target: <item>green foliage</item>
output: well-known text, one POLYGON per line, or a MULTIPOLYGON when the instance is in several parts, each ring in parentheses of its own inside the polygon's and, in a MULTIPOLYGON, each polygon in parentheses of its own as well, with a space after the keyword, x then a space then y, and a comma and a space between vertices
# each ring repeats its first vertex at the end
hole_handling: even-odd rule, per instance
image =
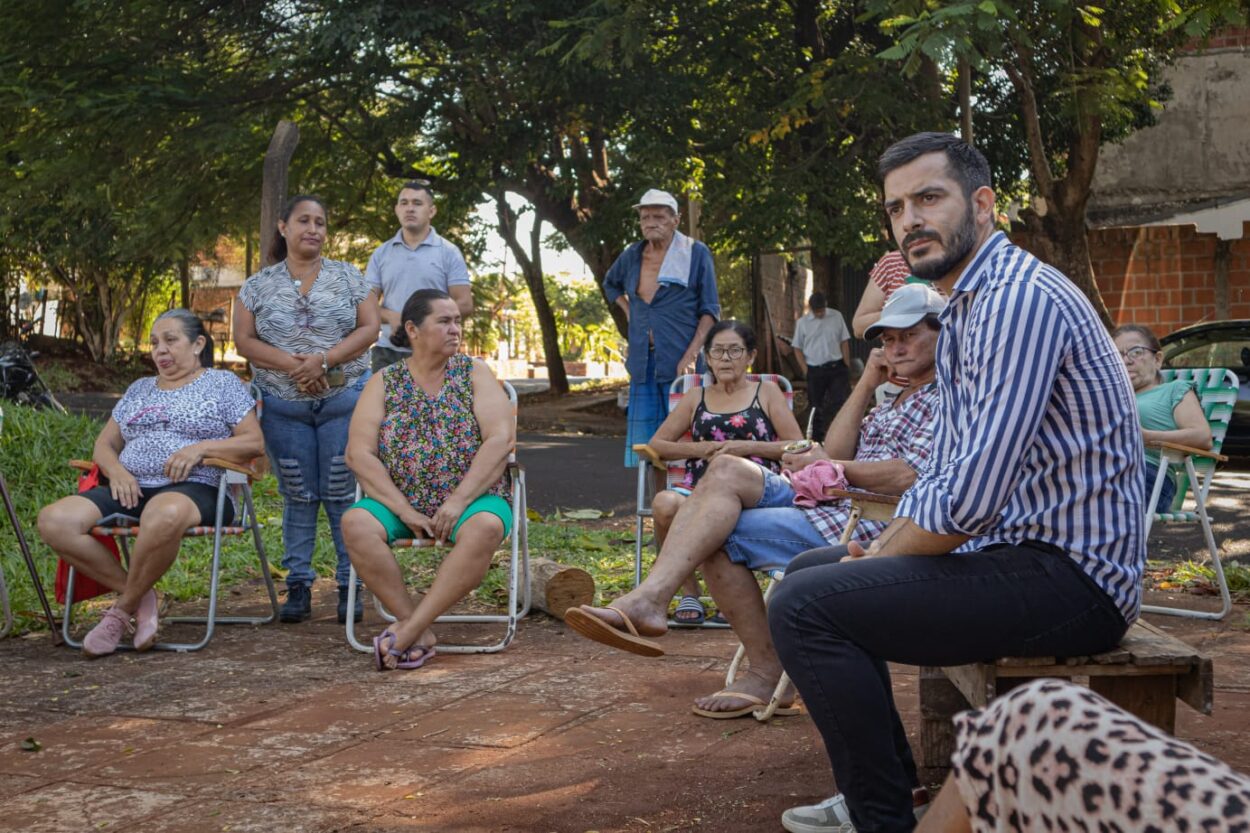
MULTIPOLYGON (((75 491, 76 473, 66 465, 70 458, 89 458, 100 424, 90 418, 28 408, 5 402, 3 428, 0 438, 0 467, 46 589, 51 595, 55 570, 55 558, 38 537, 35 522, 39 508, 75 491)), ((42 613, 35 597, 29 576, 8 518, 0 519, 0 559, 19 631, 40 626, 42 613)))
MULTIPOLYGON (((0 438, 0 470, 5 476, 47 593, 52 594, 56 558, 39 537, 34 522, 40 508, 75 491, 76 473, 65 464, 69 458, 88 458, 101 423, 86 417, 60 414, 5 404, 3 434, 0 438)), ((571 521, 530 522, 529 535, 531 556, 548 558, 590 571, 603 599, 613 598, 632 586, 633 531, 599 527, 571 521)), ((158 591, 181 602, 207 598, 212 538, 184 539, 177 560, 157 585, 158 591)), ((0 559, 15 615, 16 633, 44 628, 40 610, 8 519, 0 527, 0 559)), ((254 500, 268 558, 277 569, 283 553, 281 534, 282 499, 272 475, 255 483, 254 500)), ((245 584, 256 585, 262 580, 249 535, 226 539, 222 562, 222 588, 245 584)), ((442 557, 437 549, 399 551, 399 559, 411 584, 427 587, 442 557)), ((507 563, 506 544, 482 584, 472 595, 474 604, 497 605, 506 602, 507 563)), ((319 520, 313 563, 317 574, 332 581, 337 558, 324 512, 319 520)), ((110 605, 111 595, 84 604, 86 618, 110 605)))

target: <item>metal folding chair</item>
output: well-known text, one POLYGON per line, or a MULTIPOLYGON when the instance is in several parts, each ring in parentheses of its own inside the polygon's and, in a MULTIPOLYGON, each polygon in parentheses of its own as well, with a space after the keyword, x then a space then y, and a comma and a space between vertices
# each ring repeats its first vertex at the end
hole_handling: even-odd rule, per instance
MULTIPOLYGON (((869 520, 885 522, 892 520, 900 498, 896 496, 862 491, 827 488, 826 495, 830 497, 849 499, 851 503, 851 512, 846 526, 838 543, 845 546, 850 540, 860 520, 869 520)), ((790 681, 784 670, 767 705, 753 710, 752 715, 761 722, 766 722, 773 716, 790 681)), ((726 688, 733 683, 745 657, 745 647, 740 643, 726 674, 726 688)), ((769 579, 764 591, 764 601, 766 606, 784 576, 785 569, 769 570, 769 579)))
MULTIPOLYGON (((512 495, 511 506, 514 519, 510 539, 509 583, 508 610, 506 614, 444 614, 435 620, 436 624, 461 623, 504 624, 505 628, 503 635, 497 642, 485 645, 459 645, 440 642, 437 647, 439 653, 494 653, 504 650, 515 637, 519 621, 528 614, 531 604, 527 534, 528 528, 525 476, 524 468, 519 464, 514 450, 508 457, 507 470, 512 480, 512 495)), ((366 653, 372 652, 372 645, 361 642, 356 635, 354 616, 348 615, 346 625, 346 637, 349 644, 358 651, 366 653)), ((348 612, 354 610, 357 590, 357 575, 353 564, 349 576, 347 606, 348 612)), ((434 547, 436 542, 426 538, 396 540, 394 547, 434 547)), ((509 398, 515 427, 517 408, 517 393, 507 381, 500 380, 509 398)), ((396 622, 396 617, 387 611, 374 594, 374 606, 379 615, 388 622, 396 622)), ((362 492, 358 483, 357 500, 361 498, 362 492)))
MULTIPOLYGON (((258 469, 218 458, 204 458, 204 464, 226 469, 219 484, 214 526, 194 526, 184 533, 184 538, 213 536, 213 551, 210 572, 210 585, 208 611, 204 616, 167 617, 163 623, 193 623, 206 625, 203 637, 197 642, 156 642, 153 649, 186 652, 200 650, 212 639, 216 624, 267 624, 276 621, 279 610, 278 600, 253 503, 251 482, 262 474, 258 469), (270 602, 270 611, 268 616, 221 616, 217 615, 221 553, 225 537, 243 535, 251 531, 270 602), (222 524, 225 503, 232 488, 240 498, 243 508, 235 525, 227 526, 222 524)), ((129 539, 138 535, 141 528, 137 525, 97 526, 90 531, 93 535, 113 537, 119 542, 125 564, 129 564, 129 539)), ((68 576, 61 633, 67 645, 80 649, 82 640, 75 640, 71 633, 74 598, 75 570, 71 565, 68 576)), ((72 460, 69 465, 80 470, 90 470, 90 461, 72 460)))
POLYGON ((1172 443, 1147 443, 1150 448, 1160 450, 1162 461, 1152 487, 1146 510, 1146 535, 1154 523, 1200 523, 1207 546, 1221 599, 1221 608, 1217 611, 1204 611, 1153 605, 1142 605, 1142 611, 1189 618, 1219 620, 1231 611, 1231 598, 1207 508, 1207 498, 1217 464, 1229 459, 1220 452, 1238 394, 1239 380, 1234 370, 1222 368, 1185 368, 1162 370, 1163 382, 1184 379, 1192 381, 1212 432, 1212 449, 1203 450, 1172 443), (1159 514, 1154 511, 1170 466, 1184 467, 1178 478, 1176 494, 1169 512, 1159 514), (1184 510, 1183 503, 1191 492, 1195 503, 1195 510, 1184 510))
MULTIPOLYGON (((634 586, 641 584, 645 526, 645 519, 653 516, 651 504, 655 496, 650 470, 654 469, 666 472, 666 488, 670 488, 685 479, 685 459, 663 461, 650 446, 645 444, 634 444, 633 450, 639 457, 637 472, 634 575, 634 586)), ((688 391, 713 384, 714 380, 711 374, 684 374, 671 384, 668 399, 667 409, 670 413, 688 391)), ((793 410, 793 391, 791 383, 786 377, 775 374, 747 374, 744 379, 748 382, 769 381, 781 388, 789 407, 793 410)), ((718 628, 728 628, 727 624, 705 622, 695 627, 718 628)), ((688 430, 682 437, 681 441, 689 441, 691 437, 688 430)), ((659 546, 653 535, 657 553, 659 546)))

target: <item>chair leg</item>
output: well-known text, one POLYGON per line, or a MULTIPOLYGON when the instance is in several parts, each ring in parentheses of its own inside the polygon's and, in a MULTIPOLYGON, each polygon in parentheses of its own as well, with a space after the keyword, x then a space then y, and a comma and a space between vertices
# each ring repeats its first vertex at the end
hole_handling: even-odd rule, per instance
POLYGON ((790 680, 787 674, 783 671, 774 690, 769 702, 766 706, 753 711, 752 714, 759 722, 766 722, 772 718, 779 707, 781 698, 790 684, 790 680))
POLYGON ((1221 620, 1232 610, 1231 596, 1206 506, 1206 494, 1214 474, 1213 469, 1207 476, 1207 483, 1202 483, 1196 477, 1192 459, 1187 457, 1185 463, 1196 500, 1196 508, 1203 531, 1221 599, 1221 608, 1217 611, 1206 611, 1151 605, 1142 605, 1142 611, 1152 613, 1204 620, 1221 620))
POLYGON ((9 597, 6 584, 2 570, 0 570, 0 608, 2 608, 4 623, 2 628, 0 628, 0 639, 8 634, 12 627, 13 621, 9 597))
MULTIPOLYGON (((215 528, 213 538, 213 553, 211 561, 208 610, 206 615, 169 617, 163 621, 168 624, 188 623, 205 625, 204 635, 199 641, 178 643, 158 642, 152 646, 153 650, 188 652, 200 650, 208 644, 218 624, 237 624, 260 625, 276 622, 279 610, 276 589, 271 575, 258 520, 255 513, 250 488, 244 488, 243 494, 245 513, 253 538, 266 587, 270 608, 268 616, 218 616, 221 555, 224 539, 220 522, 215 528)), ((62 619, 62 633, 67 646, 80 649, 82 642, 73 640, 70 634, 72 614, 75 571, 71 566, 68 578, 65 607, 62 619)), ((224 486, 218 496, 218 520, 222 519, 226 492, 224 486)), ((126 561, 129 565, 129 548, 126 538, 118 538, 126 561)), ((131 650, 130 646, 121 644, 118 650, 131 650)))
MULTIPOLYGON (((496 643, 484 645, 461 645, 438 643, 438 653, 456 654, 497 653, 507 648, 517 633, 519 621, 528 615, 531 605, 528 550, 527 518, 525 512, 527 507, 524 470, 519 468, 514 472, 513 499, 514 520, 509 549, 509 585, 508 612, 504 614, 445 614, 436 618, 434 624, 465 623, 506 625, 504 634, 496 643)), ((364 653, 372 652, 372 645, 361 642, 356 633, 354 617, 348 615, 345 630, 347 642, 355 650, 364 653)), ((348 589, 348 610, 353 609, 357 591, 357 576, 353 565, 350 571, 348 589)), ((396 622, 396 617, 387 611, 374 594, 375 608, 387 622, 396 622)))

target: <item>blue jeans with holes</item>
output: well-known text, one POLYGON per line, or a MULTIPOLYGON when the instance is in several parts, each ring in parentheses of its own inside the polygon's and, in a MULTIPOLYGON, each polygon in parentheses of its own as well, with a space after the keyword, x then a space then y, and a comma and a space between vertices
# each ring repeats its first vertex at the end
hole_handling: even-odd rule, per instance
POLYGON ((767 609, 775 649, 822 735, 838 787, 845 797, 856 831, 911 831, 915 825, 910 791, 917 785, 915 764, 893 698, 888 662, 912 665, 961 665, 1007 656, 1081 656, 1109 650, 1116 645, 1128 627, 1112 600, 1064 553, 1043 543, 1002 544, 959 555, 874 557, 839 563, 847 549, 840 546, 811 550, 792 560, 767 609))
POLYGON ((337 554, 336 580, 340 587, 348 586, 350 563, 341 532, 341 517, 355 499, 356 480, 344 461, 350 420, 366 378, 328 398, 308 401, 286 400, 272 394, 264 395, 261 422, 267 452, 284 501, 283 520, 284 555, 281 563, 287 571, 287 586, 311 586, 316 577, 312 567, 319 508, 324 505, 337 554))

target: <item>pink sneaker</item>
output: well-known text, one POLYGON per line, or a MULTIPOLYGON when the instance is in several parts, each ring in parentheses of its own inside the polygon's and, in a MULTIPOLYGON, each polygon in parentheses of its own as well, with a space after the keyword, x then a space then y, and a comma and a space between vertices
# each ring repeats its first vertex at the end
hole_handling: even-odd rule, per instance
POLYGON ((139 652, 147 651, 155 644, 158 627, 158 601, 154 590, 150 590, 142 596, 135 615, 134 649, 139 652))
POLYGON ((122 637, 132 629, 129 615, 116 606, 107 610, 99 623, 83 638, 82 649, 83 654, 92 659, 112 654, 116 649, 122 637))

